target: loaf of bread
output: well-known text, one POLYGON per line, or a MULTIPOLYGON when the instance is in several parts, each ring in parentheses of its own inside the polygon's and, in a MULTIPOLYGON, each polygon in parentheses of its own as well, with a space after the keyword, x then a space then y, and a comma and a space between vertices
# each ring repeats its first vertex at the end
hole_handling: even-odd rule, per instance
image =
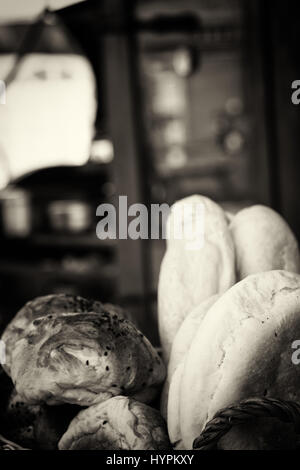
POLYGON ((100 404, 94 405, 82 411, 74 418, 66 432, 62 437, 59 443, 59 450, 167 450, 171 448, 164 421, 158 411, 146 405, 124 396, 116 396, 100 404))
POLYGON ((161 412, 163 417, 167 420, 167 413, 169 390, 171 380, 174 373, 177 368, 184 359, 189 349, 193 339, 202 321, 210 307, 213 305, 220 295, 219 293, 213 296, 200 303, 200 305, 192 310, 183 321, 175 337, 172 346, 170 358, 167 370, 167 377, 165 381, 161 397, 161 412))
POLYGON ((228 290, 208 311, 199 328, 185 359, 180 390, 179 420, 180 433, 186 449, 191 449, 195 438, 200 434, 207 422, 221 409, 250 397, 272 397, 300 402, 300 375, 297 367, 292 361, 292 343, 300 337, 300 275, 280 270, 275 270, 249 276, 228 290))
POLYGON ((298 273, 300 269, 300 259, 298 245, 296 238, 288 225, 282 217, 276 212, 268 207, 260 205, 256 205, 243 209, 230 219, 230 228, 234 242, 236 258, 236 263, 237 279, 240 280, 251 274, 272 270, 280 269, 298 273))
POLYGON ((3 365, 4 370, 10 375, 11 361, 12 350, 13 350, 17 341, 21 338, 23 333, 32 321, 38 318, 52 314, 72 312, 82 313, 85 312, 92 312, 101 313, 108 307, 111 312, 115 310, 118 315, 123 316, 130 319, 129 314, 118 307, 107 304, 107 306, 98 301, 83 298, 83 297, 64 294, 52 294, 49 295, 38 297, 26 303, 24 307, 19 311, 7 326, 4 331, 1 340, 5 343, 6 361, 3 365))
POLYGON ((26 402, 34 404, 39 403, 55 404, 68 403, 89 406, 120 394, 127 395, 147 403, 152 400, 165 377, 165 368, 158 354, 146 337, 129 321, 115 312, 102 308, 102 312, 76 313, 51 313, 33 320, 23 333, 12 351, 11 364, 11 376, 17 391, 26 402))
POLYGON ((224 292, 235 283, 235 270, 234 247, 226 215, 220 206, 206 197, 194 195, 177 202, 173 205, 167 224, 168 239, 166 252, 161 265, 158 288, 158 306, 159 330, 164 360, 168 362, 173 341, 178 330, 185 317, 204 300, 215 294, 224 292))

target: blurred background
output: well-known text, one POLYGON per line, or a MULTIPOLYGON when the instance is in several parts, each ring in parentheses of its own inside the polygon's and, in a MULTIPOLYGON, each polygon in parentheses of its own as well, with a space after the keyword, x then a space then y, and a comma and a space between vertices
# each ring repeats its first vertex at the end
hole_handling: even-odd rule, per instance
POLYGON ((300 78, 298 45, 300 37, 300 4, 294 0, 89 0, 82 1, 61 0, 2 0, 0 6, 0 79, 6 83, 5 102, 0 105, 0 329, 27 300, 39 295, 62 292, 91 297, 119 304, 130 309, 152 341, 156 341, 156 292, 159 268, 165 247, 164 240, 99 240, 96 236, 96 207, 105 201, 118 205, 118 195, 126 195, 129 203, 170 203, 194 193, 205 194, 233 212, 249 204, 260 203, 270 205, 284 216, 299 238, 300 233, 298 176, 299 172, 300 120, 299 110, 291 101, 291 82, 300 78))

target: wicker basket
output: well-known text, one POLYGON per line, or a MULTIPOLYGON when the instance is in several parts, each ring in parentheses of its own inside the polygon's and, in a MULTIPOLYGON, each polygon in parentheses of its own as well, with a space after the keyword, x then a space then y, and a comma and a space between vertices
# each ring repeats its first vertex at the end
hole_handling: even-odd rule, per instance
POLYGON ((234 426, 252 421, 256 418, 276 418, 285 423, 290 423, 294 424, 296 434, 300 434, 300 405, 291 401, 286 401, 274 398, 250 398, 235 405, 230 406, 219 411, 206 425, 200 436, 194 440, 193 447, 194 450, 216 450, 220 439, 234 426))

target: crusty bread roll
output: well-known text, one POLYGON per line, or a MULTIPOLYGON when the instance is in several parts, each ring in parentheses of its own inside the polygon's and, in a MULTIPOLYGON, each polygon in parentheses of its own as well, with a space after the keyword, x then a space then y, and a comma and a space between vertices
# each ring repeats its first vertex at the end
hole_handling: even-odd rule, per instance
POLYGON ((200 305, 193 309, 187 316, 182 323, 174 339, 172 346, 170 358, 167 370, 167 377, 165 381, 161 397, 161 412, 163 417, 167 420, 167 407, 170 383, 174 372, 184 358, 200 325, 208 310, 215 302, 221 294, 216 294, 200 303, 200 305))
POLYGON ((279 270, 255 274, 247 277, 228 290, 208 311, 195 337, 186 357, 180 392, 180 428, 183 441, 186 449, 191 449, 195 438, 199 435, 206 423, 221 409, 250 397, 272 397, 300 402, 300 376, 297 366, 292 363, 292 342, 300 337, 300 275, 279 270))
POLYGON ((238 281, 253 273, 281 269, 299 273, 300 265, 300 261, 298 245, 296 238, 288 225, 282 217, 276 212, 268 207, 260 205, 255 205, 244 209, 237 213, 231 220, 230 227, 234 241, 236 256, 236 268, 238 281))
POLYGON ((136 401, 123 396, 117 396, 102 403, 90 407, 80 412, 71 422, 68 429, 59 442, 59 450, 166 450, 171 449, 164 421, 157 410, 136 401))
MULTIPOLYGON (((6 348, 6 361, 3 365, 4 370, 10 375, 11 359, 12 351, 16 343, 21 337, 24 331, 33 320, 39 317, 48 315, 52 313, 69 312, 92 312, 101 313, 105 307, 101 302, 87 299, 82 297, 64 294, 54 294, 38 297, 26 303, 24 307, 19 311, 8 325, 4 331, 1 339, 4 341, 6 348)), ((118 314, 130 319, 127 312, 121 311, 119 307, 112 306, 109 304, 108 306, 110 310, 115 309, 118 314)))
POLYGON ((168 362, 172 344, 175 336, 182 322, 188 313, 201 302, 214 294, 224 292, 235 283, 234 248, 225 213, 218 204, 203 196, 194 195, 177 202, 173 205, 167 224, 168 239, 166 252, 161 265, 158 288, 158 304, 159 330, 164 359, 168 362), (175 226, 183 227, 181 239, 177 235, 175 226))
POLYGON ((44 403, 51 404, 70 403, 87 406, 100 402, 108 398, 121 394, 137 397, 142 401, 149 401, 155 396, 158 386, 165 379, 165 368, 158 354, 147 339, 132 323, 116 313, 103 308, 101 313, 66 313, 52 314, 35 319, 23 333, 12 352, 11 375, 17 391, 29 403, 44 403))

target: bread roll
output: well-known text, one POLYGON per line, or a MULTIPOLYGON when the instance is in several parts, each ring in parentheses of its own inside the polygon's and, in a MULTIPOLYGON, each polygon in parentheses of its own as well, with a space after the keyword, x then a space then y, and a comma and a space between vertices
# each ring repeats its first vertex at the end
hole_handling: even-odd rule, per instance
POLYGON ((161 397, 161 412, 163 417, 167 419, 168 396, 170 384, 173 374, 178 366, 183 360, 185 356, 200 325, 208 310, 215 302, 220 295, 217 294, 200 303, 200 305, 192 310, 182 323, 174 339, 171 351, 170 360, 168 364, 167 374, 167 378, 164 385, 161 397))
POLYGON ((167 403, 167 421, 169 437, 172 445, 176 450, 185 450, 184 444, 182 438, 180 422, 180 394, 182 378, 185 364, 184 358, 177 367, 172 376, 170 381, 169 390, 169 399, 167 403))
POLYGON ((281 269, 299 273, 300 265, 298 243, 293 233, 288 225, 282 217, 276 212, 268 207, 260 205, 256 205, 244 209, 237 213, 231 220, 230 227, 234 241, 236 256, 236 267, 238 281, 253 273, 281 269))
MULTIPOLYGON (((6 363, 2 365, 4 369, 10 376, 11 359, 12 351, 17 341, 21 338, 24 331, 34 319, 54 313, 69 312, 75 312, 79 313, 84 312, 92 312, 101 313, 105 307, 100 301, 89 300, 82 297, 64 294, 53 294, 35 298, 34 300, 27 302, 23 308, 19 311, 8 325, 4 331, 1 339, 4 341, 6 348, 6 363)), ((128 314, 123 311, 118 307, 108 304, 107 306, 111 312, 114 308, 118 314, 130 319, 128 314)))
POLYGON ((235 283, 234 248, 231 234, 229 230, 226 216, 221 207, 206 197, 194 195, 177 202, 173 205, 167 224, 168 239, 166 252, 161 265, 158 288, 158 302, 159 330, 164 359, 168 362, 173 341, 180 326, 187 314, 204 300, 215 294, 224 292, 235 283), (175 227, 183 228, 181 239, 176 234, 175 227))
POLYGON ((114 396, 121 394, 137 397, 142 401, 150 401, 165 378, 165 368, 158 354, 147 339, 133 324, 116 313, 103 309, 101 313, 68 313, 52 314, 35 319, 24 332, 22 337, 16 344, 12 354, 11 375, 17 391, 28 403, 45 403, 50 404, 71 403, 83 406, 89 406, 114 396))
POLYGON ((80 412, 73 420, 70 424, 68 429, 59 442, 59 450, 65 450, 167 450, 171 448, 167 434, 165 424, 158 411, 134 400, 123 396, 117 396, 108 400, 103 403, 92 406, 80 412))
POLYGON ((197 307, 193 309, 190 313, 185 319, 181 325, 174 339, 171 352, 170 360, 168 366, 168 371, 171 377, 177 367, 179 363, 183 360, 191 345, 194 337, 196 334, 200 326, 208 311, 221 295, 222 294, 216 294, 201 302, 197 307))
POLYGON ((180 393, 180 421, 181 433, 186 449, 191 449, 195 438, 199 435, 205 425, 218 410, 250 397, 272 397, 300 402, 300 377, 298 369, 291 360, 293 351, 292 346, 293 341, 300 338, 300 275, 279 270, 255 274, 247 277, 228 290, 209 310, 195 336, 186 358, 180 393))

